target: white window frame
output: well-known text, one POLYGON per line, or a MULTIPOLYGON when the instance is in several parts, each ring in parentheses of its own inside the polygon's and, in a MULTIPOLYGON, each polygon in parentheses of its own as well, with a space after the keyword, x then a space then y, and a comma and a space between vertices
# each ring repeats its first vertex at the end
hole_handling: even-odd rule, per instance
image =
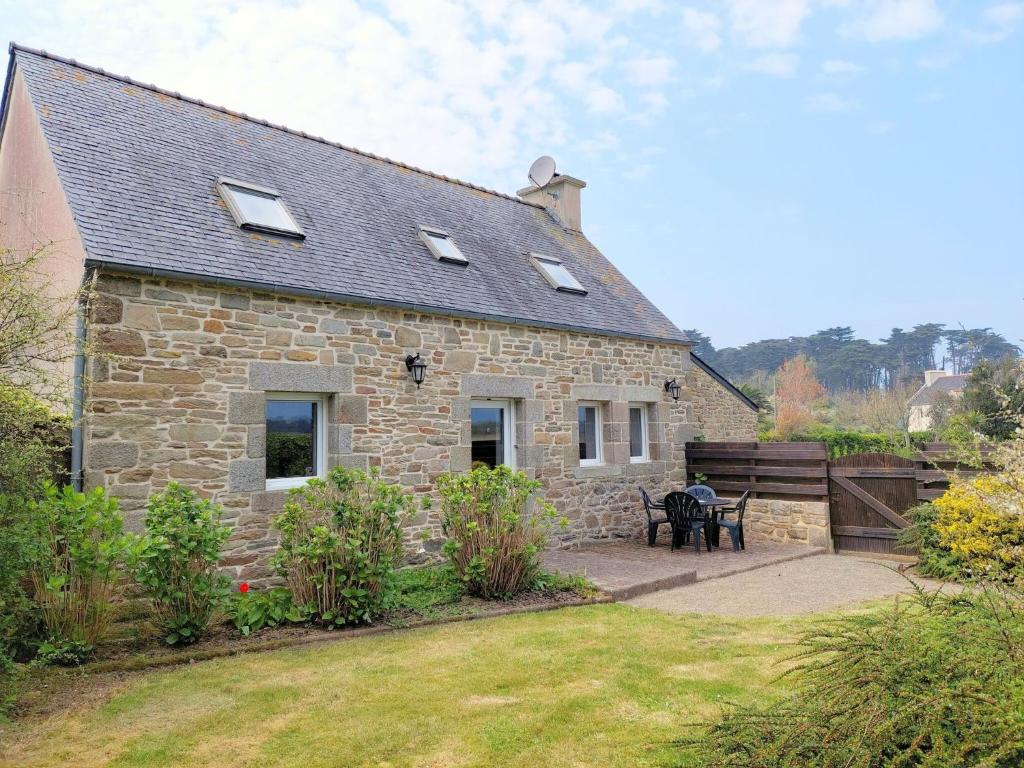
POLYGON ((648 406, 644 403, 628 403, 627 418, 628 442, 632 442, 631 428, 632 422, 628 417, 633 409, 639 409, 641 414, 640 424, 641 432, 641 448, 642 452, 640 456, 629 456, 630 463, 645 463, 650 461, 648 420, 648 406))
POLYGON ((532 264, 548 283, 558 291, 580 295, 587 295, 588 291, 584 287, 560 259, 531 251, 529 255, 532 264), (545 265, 560 265, 565 269, 569 277, 573 281, 573 285, 565 285, 553 277, 545 267, 545 265))
POLYGON ((469 260, 454 241, 451 235, 447 232, 438 228, 420 225, 419 228, 419 236, 421 240, 427 247, 435 258, 440 262, 461 265, 468 265, 469 260), (432 240, 432 237, 448 240, 450 244, 461 257, 461 259, 457 259, 440 251, 432 240))
POLYGON ((510 399, 490 398, 472 398, 470 404, 470 426, 472 430, 472 410, 474 406, 500 408, 506 412, 503 421, 504 425, 502 438, 507 460, 501 463, 512 469, 516 469, 516 455, 518 446, 514 442, 513 438, 515 434, 515 401, 510 399))
POLYGON ((274 189, 227 177, 219 177, 217 181, 217 189, 239 227, 244 230, 255 231, 292 237, 299 239, 305 239, 305 234, 299 226, 286 205, 281 195, 274 189), (235 187, 264 196, 271 197, 279 204, 286 217, 291 223, 291 228, 280 228, 267 225, 248 219, 235 201, 233 191, 228 187, 235 187))
MULTIPOLYGON (((267 392, 265 398, 267 402, 274 401, 294 401, 313 402, 317 403, 316 414, 316 466, 314 475, 305 477, 266 479, 266 490, 285 490, 301 486, 314 477, 322 478, 326 476, 327 460, 326 417, 327 399, 325 395, 317 393, 285 392, 267 392)), ((266 416, 264 422, 266 429, 266 416)), ((266 451, 264 460, 266 464, 266 451)), ((265 434, 269 434, 268 428, 265 434)))
MULTIPOLYGON (((580 401, 577 405, 576 419, 578 431, 579 427, 579 408, 593 408, 595 412, 596 457, 592 459, 580 459, 579 463, 581 467, 592 466, 600 466, 604 464, 603 431, 603 422, 602 403, 591 401, 580 401)), ((577 443, 577 447, 584 437, 580 434, 577 443)))

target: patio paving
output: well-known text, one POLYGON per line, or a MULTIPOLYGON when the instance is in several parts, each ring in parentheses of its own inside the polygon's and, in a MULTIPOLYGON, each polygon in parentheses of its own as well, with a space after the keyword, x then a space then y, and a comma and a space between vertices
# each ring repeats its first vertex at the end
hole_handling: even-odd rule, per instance
POLYGON ((634 606, 657 609, 670 614, 698 613, 737 617, 784 616, 823 612, 854 607, 868 601, 879 600, 913 592, 915 584, 928 591, 942 589, 947 592, 958 592, 958 586, 918 577, 909 571, 901 575, 898 562, 872 560, 850 555, 821 555, 753 570, 717 581, 710 589, 689 585, 648 594, 628 602, 634 606))
POLYGON ((543 559, 545 568, 567 574, 584 576, 602 590, 618 600, 625 600, 645 594, 727 576, 823 553, 821 548, 761 541, 748 541, 746 551, 735 553, 728 547, 696 555, 689 546, 672 552, 666 543, 650 548, 642 540, 614 540, 606 542, 593 543, 570 549, 547 550, 543 559))

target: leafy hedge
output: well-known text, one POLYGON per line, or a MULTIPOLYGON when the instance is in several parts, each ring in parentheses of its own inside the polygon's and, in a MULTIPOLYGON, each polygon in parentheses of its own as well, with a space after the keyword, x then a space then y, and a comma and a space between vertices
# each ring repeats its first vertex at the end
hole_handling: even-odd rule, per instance
POLYGON ((934 440, 934 434, 929 432, 916 432, 909 435, 861 432, 850 430, 842 430, 822 426, 794 434, 784 441, 771 431, 759 433, 759 440, 766 442, 825 442, 828 448, 830 459, 858 453, 890 453, 910 458, 927 442, 934 440))

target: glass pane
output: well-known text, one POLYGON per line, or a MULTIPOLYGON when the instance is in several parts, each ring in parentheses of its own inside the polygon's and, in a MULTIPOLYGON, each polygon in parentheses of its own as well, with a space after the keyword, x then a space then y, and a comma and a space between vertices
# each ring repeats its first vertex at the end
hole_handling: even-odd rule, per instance
POLYGON ((266 404, 266 479, 309 477, 316 475, 317 460, 316 449, 317 403, 308 401, 268 400, 266 404))
POLYGON ((241 212, 246 223, 289 231, 295 231, 295 226, 278 198, 233 186, 226 185, 235 203, 241 212))
POLYGON ((630 458, 642 458, 644 454, 643 435, 643 420, 642 409, 638 407, 631 407, 629 410, 629 421, 630 431, 629 435, 630 443, 630 458))
POLYGON ((574 277, 563 264, 540 260, 539 262, 542 267, 551 277, 556 283, 560 287, 568 288, 576 290, 583 290, 582 286, 574 277))
POLYGON ((597 412, 594 406, 580 406, 578 410, 579 432, 579 448, 581 460, 598 460, 597 412))
POLYGON ((504 425, 505 409, 500 407, 472 407, 471 412, 471 453, 472 463, 474 468, 482 464, 492 468, 505 462, 504 425))
POLYGON ((443 258, 460 261, 466 261, 465 257, 450 238, 427 233, 431 242, 443 258))

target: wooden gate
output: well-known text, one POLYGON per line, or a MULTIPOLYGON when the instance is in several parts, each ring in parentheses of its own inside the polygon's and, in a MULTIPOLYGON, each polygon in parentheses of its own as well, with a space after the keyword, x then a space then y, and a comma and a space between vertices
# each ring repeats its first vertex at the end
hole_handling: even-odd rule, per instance
POLYGON ((838 458, 829 462, 828 470, 831 526, 834 544, 837 551, 841 550, 887 554, 913 554, 908 549, 896 545, 900 530, 910 525, 901 513, 919 503, 914 460, 886 453, 863 453, 838 458))

